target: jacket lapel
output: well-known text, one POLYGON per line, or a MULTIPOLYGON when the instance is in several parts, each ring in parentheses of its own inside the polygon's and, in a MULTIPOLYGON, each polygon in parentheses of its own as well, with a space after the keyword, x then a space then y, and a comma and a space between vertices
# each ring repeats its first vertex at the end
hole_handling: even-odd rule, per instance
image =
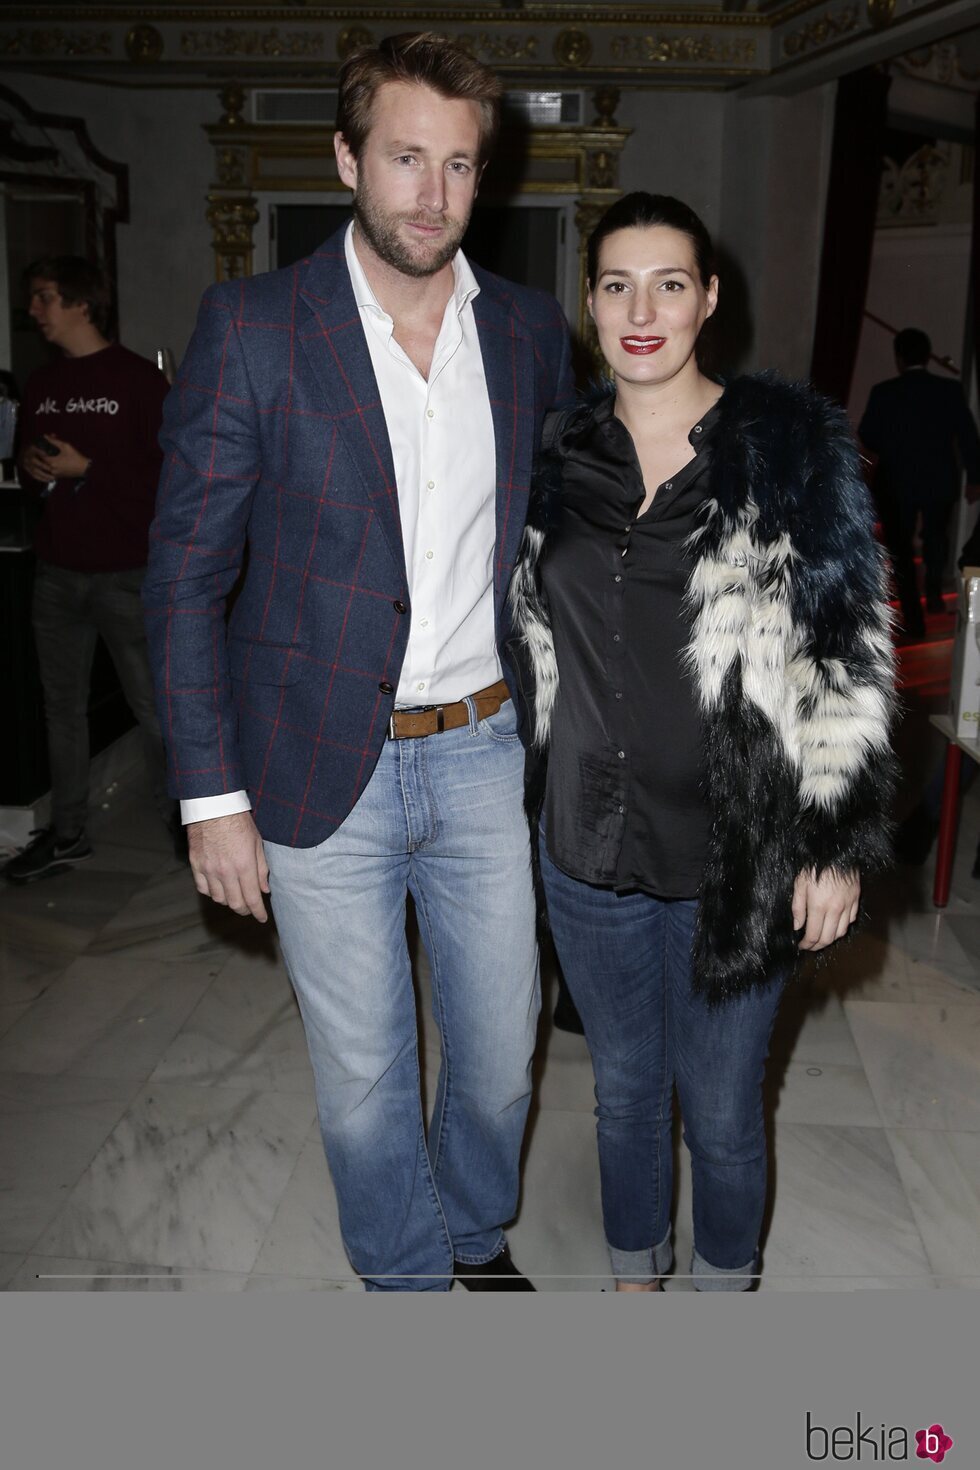
POLYGON ((534 347, 529 333, 492 277, 473 267, 482 290, 473 303, 494 427, 496 462, 496 543, 494 565, 494 592, 496 620, 501 621, 511 569, 516 556, 525 520, 534 444, 535 404, 534 347))
POLYGON ((344 252, 345 225, 311 257, 298 292, 310 313, 305 322, 297 321, 299 342, 355 467, 365 499, 371 504, 396 564, 405 576, 405 562, 393 459, 378 388, 350 280, 344 252))

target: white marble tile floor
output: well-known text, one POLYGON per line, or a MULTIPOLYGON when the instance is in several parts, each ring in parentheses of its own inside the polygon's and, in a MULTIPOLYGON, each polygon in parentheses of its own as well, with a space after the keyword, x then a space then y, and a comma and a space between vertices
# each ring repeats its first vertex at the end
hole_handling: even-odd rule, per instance
MULTIPOLYGON (((0 1290, 237 1291, 360 1290, 340 1242, 336 1208, 315 1119, 312 1082, 299 1016, 272 934, 201 901, 140 791, 121 781, 93 824, 97 855, 90 866, 21 890, 0 886, 0 1290)), ((931 906, 932 865, 898 872, 869 886, 867 927, 788 993, 773 1038, 766 1093, 774 1156, 761 1290, 975 1289, 980 1286, 980 885, 969 876, 980 822, 980 783, 965 802, 950 906, 940 915, 931 906)), ((519 1217, 508 1231, 514 1256, 543 1292, 611 1288, 602 1231, 590 1061, 582 1038, 552 1030, 547 1006, 539 1045, 519 1217)), ((690 1169, 678 1130, 674 1292, 691 1290, 690 1169)), ((439 1039, 426 1002, 426 966, 419 963, 427 1095, 434 1091, 439 1039)))

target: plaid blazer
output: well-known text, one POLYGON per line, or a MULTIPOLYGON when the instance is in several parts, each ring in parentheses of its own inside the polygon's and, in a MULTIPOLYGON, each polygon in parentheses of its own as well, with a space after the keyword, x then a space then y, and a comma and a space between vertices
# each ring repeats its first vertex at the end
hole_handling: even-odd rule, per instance
MULTIPOLYGON (((161 439, 165 455, 144 588, 150 654, 174 797, 192 798, 247 788, 261 835, 290 846, 316 846, 346 818, 370 777, 384 742, 409 634, 410 604, 392 457, 379 394, 349 278, 341 230, 308 259, 282 271, 213 286, 205 293, 193 337, 165 407, 161 439)), ((573 401, 567 325, 554 298, 475 269, 481 289, 473 304, 493 417, 496 455, 495 609, 500 646, 507 635, 506 591, 524 523, 532 461, 545 411, 573 401)), ((466 433, 466 405, 460 404, 459 433, 466 433)))

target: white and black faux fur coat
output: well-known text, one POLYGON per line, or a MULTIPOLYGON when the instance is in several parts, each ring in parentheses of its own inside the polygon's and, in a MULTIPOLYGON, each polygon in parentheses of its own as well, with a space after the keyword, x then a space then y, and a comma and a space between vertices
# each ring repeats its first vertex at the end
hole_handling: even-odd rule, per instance
MULTIPOLYGON (((694 956, 695 985, 720 1001, 791 970, 798 956, 791 918, 793 879, 805 869, 871 872, 888 862, 888 808, 894 776, 888 736, 894 684, 883 556, 873 537, 872 514, 844 413, 808 388, 765 374, 738 378, 726 388, 712 436, 707 490, 690 543, 693 566, 686 591, 694 630, 685 658, 697 689, 703 729, 703 768, 713 826, 702 880, 694 956)), ((559 676, 538 569, 560 514, 562 467, 591 423, 592 406, 582 404, 553 425, 532 486, 528 523, 509 595, 515 637, 510 650, 531 705, 534 751, 546 750, 559 676)), ((651 711, 650 740, 656 740, 656 710, 651 711)))

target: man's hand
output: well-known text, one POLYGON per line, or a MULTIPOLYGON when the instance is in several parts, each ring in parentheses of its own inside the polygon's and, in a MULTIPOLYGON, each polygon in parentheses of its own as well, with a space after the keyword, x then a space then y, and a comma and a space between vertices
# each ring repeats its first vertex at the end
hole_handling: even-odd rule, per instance
POLYGON ((20 456, 20 466, 31 478, 44 483, 59 479, 77 479, 83 476, 91 463, 90 459, 68 443, 52 435, 47 435, 49 442, 56 446, 57 453, 52 455, 45 454, 36 444, 29 445, 20 456))
POLYGON ((267 911, 261 895, 269 893, 269 873, 262 842, 250 812, 247 811, 187 824, 190 863, 198 892, 244 916, 250 913, 261 922, 267 922, 267 911))
POLYGON ((860 880, 856 873, 843 876, 826 869, 818 880, 813 869, 798 875, 795 881, 792 902, 792 916, 795 930, 806 930, 799 942, 800 950, 815 951, 824 948, 843 936, 857 917, 860 894, 860 880))

